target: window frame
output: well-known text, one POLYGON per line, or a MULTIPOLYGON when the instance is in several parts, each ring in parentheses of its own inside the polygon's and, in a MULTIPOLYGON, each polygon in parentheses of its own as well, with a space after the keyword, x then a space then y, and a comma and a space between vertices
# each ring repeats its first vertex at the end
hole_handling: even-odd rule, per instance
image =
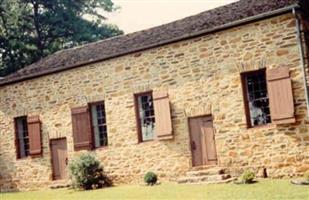
POLYGON ((91 132, 92 148, 92 149, 96 149, 107 148, 109 146, 108 137, 108 130, 106 112, 105 101, 103 100, 101 101, 99 101, 88 103, 89 114, 90 116, 91 132), (93 124, 92 107, 93 106, 99 105, 102 104, 104 105, 105 117, 106 124, 105 122, 107 137, 107 145, 103 146, 95 147, 95 136, 93 124))
MULTIPOLYGON (((28 127, 27 116, 18 116, 20 117, 15 117, 14 120, 14 124, 15 140, 15 145, 16 155, 16 159, 25 159, 29 157, 31 157, 30 152, 30 146, 29 147, 28 151, 29 151, 28 155, 22 157, 20 152, 21 152, 19 139, 18 124, 18 120, 22 119, 22 118, 26 119, 27 127, 27 131, 28 131, 28 127)), ((29 145, 30 145, 30 143, 29 134, 28 132, 28 137, 29 145)), ((26 152, 26 149, 25 150, 26 152)))
MULTIPOLYGON (((138 97, 146 95, 151 95, 153 98, 153 91, 151 90, 149 91, 137 93, 134 94, 134 104, 135 110, 136 122, 138 143, 149 142, 154 141, 155 139, 155 134, 154 132, 154 137, 151 139, 143 141, 142 131, 140 119, 139 112, 138 97)), ((153 102, 153 99, 152 100, 153 102)), ((154 116, 155 118, 155 115, 154 116)))
MULTIPOLYGON (((251 128, 256 128, 268 126, 272 124, 272 120, 268 123, 259 125, 255 125, 255 126, 251 124, 251 117, 249 105, 248 94, 246 78, 248 76, 263 74, 264 74, 266 81, 266 88, 268 91, 268 85, 266 77, 266 68, 262 68, 264 69, 260 69, 252 71, 242 72, 241 75, 241 81, 243 96, 244 107, 246 118, 246 125, 248 129, 251 128)), ((268 94, 267 95, 268 97, 268 94)))

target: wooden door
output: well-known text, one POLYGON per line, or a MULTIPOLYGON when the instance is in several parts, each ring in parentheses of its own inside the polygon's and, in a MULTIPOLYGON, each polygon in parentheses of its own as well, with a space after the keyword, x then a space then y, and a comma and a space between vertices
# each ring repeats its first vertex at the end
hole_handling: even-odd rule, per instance
POLYGON ((195 166, 217 164, 217 157, 215 144, 214 131, 213 126, 212 119, 211 115, 206 117, 201 117, 191 118, 189 119, 190 137, 190 143, 192 155, 192 165, 195 166))
POLYGON ((59 139, 55 139, 51 140, 51 147, 52 161, 53 175, 53 179, 56 180, 61 179, 65 179, 67 176, 67 161, 68 163, 67 156, 67 145, 66 138, 63 138, 59 139))

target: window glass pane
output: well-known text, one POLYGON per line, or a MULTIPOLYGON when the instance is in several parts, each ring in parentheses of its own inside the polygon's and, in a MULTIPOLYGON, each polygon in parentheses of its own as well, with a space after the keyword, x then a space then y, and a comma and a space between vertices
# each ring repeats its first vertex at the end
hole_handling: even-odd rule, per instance
POLYGON ((25 157, 29 155, 29 142, 28 135, 27 118, 25 117, 19 117, 21 118, 16 118, 17 133, 18 141, 19 151, 18 153, 20 158, 25 157))
POLYGON ((154 129, 155 123, 154 112, 152 96, 151 94, 146 94, 148 95, 144 95, 138 96, 138 104, 139 116, 141 131, 142 137, 142 141, 152 140, 154 137, 154 129))
POLYGON ((260 72, 255 74, 245 75, 245 79, 246 81, 248 105, 250 114, 250 123, 251 128, 253 126, 266 124, 271 122, 269 107, 269 101, 267 91, 265 72, 260 72))
POLYGON ((107 131, 105 116, 105 109, 103 101, 101 104, 92 105, 91 108, 92 118, 92 122, 94 138, 95 147, 105 146, 108 144, 107 131))
POLYGON ((94 143, 95 147, 99 147, 100 146, 99 141, 100 138, 99 137, 98 123, 97 118, 97 111, 96 106, 91 106, 92 120, 93 131, 94 137, 94 143))
POLYGON ((19 156, 21 157, 25 157, 26 155, 24 146, 25 146, 24 140, 23 137, 23 124, 21 120, 17 120, 17 132, 18 136, 19 148, 19 156))

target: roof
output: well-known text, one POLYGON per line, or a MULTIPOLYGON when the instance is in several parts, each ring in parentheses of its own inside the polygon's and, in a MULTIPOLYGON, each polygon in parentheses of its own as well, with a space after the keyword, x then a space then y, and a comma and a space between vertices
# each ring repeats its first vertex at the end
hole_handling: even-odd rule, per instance
POLYGON ((208 33, 217 29, 244 19, 263 14, 290 7, 298 4, 300 0, 240 0, 240 1, 210 10, 166 24, 145 30, 129 34, 118 36, 93 43, 70 49, 59 51, 12 74, 7 76, 0 80, 0 86, 53 73, 85 65, 91 63, 113 58, 134 52, 150 48, 199 35, 208 33))

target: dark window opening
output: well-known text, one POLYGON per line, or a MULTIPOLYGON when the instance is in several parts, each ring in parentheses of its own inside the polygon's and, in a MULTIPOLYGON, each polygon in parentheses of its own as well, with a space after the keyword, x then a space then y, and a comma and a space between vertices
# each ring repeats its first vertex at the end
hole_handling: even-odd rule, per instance
POLYGON ((103 146, 107 146, 108 144, 108 138, 107 131, 106 118, 104 102, 100 102, 100 103, 91 104, 91 108, 92 126, 94 142, 94 147, 97 148, 103 146))
POLYGON ((27 117, 17 117, 19 118, 15 118, 16 133, 17 145, 17 157, 20 158, 26 157, 29 156, 29 141, 28 130, 27 117))
POLYGON ((139 130, 139 137, 141 141, 146 141, 153 140, 154 138, 155 117, 154 114, 153 99, 152 94, 153 93, 149 92, 148 93, 144 93, 142 94, 136 95, 137 110, 137 114, 139 130))
POLYGON ((270 114, 269 101, 267 90, 267 86, 266 75, 265 70, 259 70, 254 72, 250 72, 242 74, 245 101, 245 106, 247 115, 247 119, 248 127, 252 127, 266 124, 271 123, 271 118, 270 114))

